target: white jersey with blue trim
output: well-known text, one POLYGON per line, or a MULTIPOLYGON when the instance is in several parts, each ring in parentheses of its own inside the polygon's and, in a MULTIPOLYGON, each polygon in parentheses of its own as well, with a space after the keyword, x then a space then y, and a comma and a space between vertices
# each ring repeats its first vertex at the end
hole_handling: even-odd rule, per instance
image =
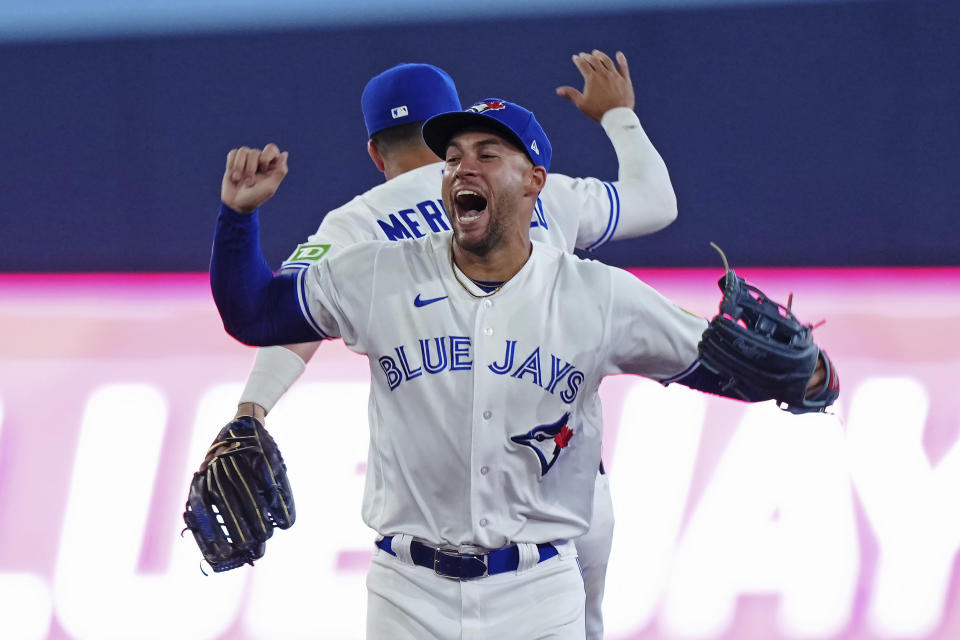
POLYGON ((364 522, 383 535, 408 534, 437 545, 474 546, 493 549, 520 542, 542 543, 579 537, 588 529, 601 450, 602 418, 598 387, 604 375, 633 372, 663 382, 676 378, 696 363, 698 343, 707 321, 684 311, 626 271, 579 258, 537 241, 523 269, 488 296, 452 264, 450 231, 415 240, 360 243, 313 264, 299 274, 301 312, 321 337, 342 337, 349 349, 369 356, 371 372, 370 445, 363 509, 364 522))
MULTIPOLYGON (((398 241, 446 231, 450 228, 440 196, 443 162, 438 162, 406 172, 374 187, 326 215, 317 231, 295 249, 283 264, 282 269, 305 268, 314 261, 355 243, 365 241, 398 241), (433 198, 425 199, 425 194, 435 194, 433 198)), ((620 197, 617 182, 606 182, 593 178, 576 178, 548 173, 546 184, 536 204, 530 227, 531 238, 569 252, 575 248, 592 250, 608 242, 613 236, 620 222, 620 197)))

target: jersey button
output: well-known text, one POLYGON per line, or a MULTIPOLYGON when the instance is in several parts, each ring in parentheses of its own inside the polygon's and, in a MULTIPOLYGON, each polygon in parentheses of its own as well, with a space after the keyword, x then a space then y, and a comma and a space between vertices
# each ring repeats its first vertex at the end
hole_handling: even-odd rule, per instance
POLYGON ((489 521, 485 518, 483 518, 479 520, 479 523, 482 528, 483 527, 487 526, 488 522, 489 521))
POLYGON ((479 471, 480 471, 480 474, 486 476, 489 470, 487 466, 482 466, 479 471))
POLYGON ((483 306, 488 309, 492 307, 493 302, 487 299, 483 301, 483 306))
POLYGON ((488 337, 493 335, 493 329, 490 327, 485 327, 483 331, 484 335, 488 336, 488 337))
POLYGON ((492 416, 492 412, 488 410, 485 410, 482 415, 485 420, 489 420, 492 416))

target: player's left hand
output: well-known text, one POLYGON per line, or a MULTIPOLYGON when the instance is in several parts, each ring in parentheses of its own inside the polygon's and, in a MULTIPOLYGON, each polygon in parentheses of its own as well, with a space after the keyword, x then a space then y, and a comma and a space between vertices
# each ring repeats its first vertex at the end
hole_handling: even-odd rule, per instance
POLYGON ((780 407, 792 413, 823 412, 839 398, 839 378, 836 370, 826 353, 817 346, 812 337, 813 325, 803 324, 792 312, 792 294, 785 306, 769 298, 757 288, 748 284, 731 269, 722 251, 714 245, 724 262, 725 274, 718 283, 723 291, 719 312, 710 322, 698 346, 700 364, 725 380, 724 389, 733 391, 733 395, 752 400, 775 399, 780 407))
POLYGON ((826 380, 826 369, 821 355, 817 361, 815 369, 808 383, 807 388, 805 393, 806 397, 810 397, 816 394, 823 386, 826 380))
POLYGON ((616 64, 605 52, 595 49, 590 53, 581 53, 571 57, 584 79, 584 87, 582 92, 570 86, 561 86, 556 89, 556 94, 570 100, 586 115, 598 123, 608 110, 618 107, 626 107, 633 109, 635 105, 635 97, 626 57, 622 52, 616 52, 616 64))

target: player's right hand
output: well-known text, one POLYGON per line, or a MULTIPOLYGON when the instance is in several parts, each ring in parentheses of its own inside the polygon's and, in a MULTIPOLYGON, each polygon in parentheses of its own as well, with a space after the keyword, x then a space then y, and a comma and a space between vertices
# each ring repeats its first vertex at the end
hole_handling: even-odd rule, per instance
POLYGON ((221 189, 221 201, 235 211, 250 213, 257 209, 273 196, 288 172, 287 162, 288 152, 281 152, 276 144, 270 143, 262 149, 243 147, 231 150, 228 154, 221 189))
POLYGON ((595 49, 590 53, 581 53, 573 56, 573 61, 584 80, 584 87, 582 92, 568 85, 556 88, 557 95, 569 99, 586 115, 595 121, 600 122, 603 116, 608 110, 619 107, 635 108, 635 97, 626 57, 621 51, 616 53, 616 62, 600 50, 595 49))

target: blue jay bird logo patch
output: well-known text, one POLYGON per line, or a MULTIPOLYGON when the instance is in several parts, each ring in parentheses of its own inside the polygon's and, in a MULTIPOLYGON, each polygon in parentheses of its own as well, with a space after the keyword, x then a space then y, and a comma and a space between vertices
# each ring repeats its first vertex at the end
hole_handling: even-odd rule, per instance
POLYGON ((467 109, 465 110, 477 113, 482 113, 489 110, 503 110, 506 106, 502 100, 490 99, 475 104, 467 109))
POLYGON ((511 441, 527 447, 535 453, 540 463, 541 471, 541 476, 545 476, 557 459, 563 449, 567 447, 574 433, 566 424, 570 415, 568 411, 555 423, 537 426, 525 434, 511 437, 511 441))

